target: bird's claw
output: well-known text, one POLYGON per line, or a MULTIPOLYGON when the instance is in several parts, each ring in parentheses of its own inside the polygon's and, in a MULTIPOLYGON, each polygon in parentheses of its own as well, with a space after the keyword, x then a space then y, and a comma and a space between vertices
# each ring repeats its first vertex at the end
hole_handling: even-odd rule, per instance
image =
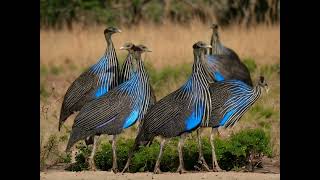
POLYGON ((158 174, 162 173, 162 172, 159 167, 158 167, 154 169, 154 174, 158 174))
POLYGON ((211 171, 209 167, 203 157, 201 158, 199 158, 198 163, 201 164, 202 168, 206 171, 211 171))
POLYGON ((115 174, 119 172, 117 168, 112 168, 112 170, 115 174))
POLYGON ((183 168, 185 167, 179 166, 177 170, 178 173, 183 174, 181 173, 186 173, 187 171, 183 168))

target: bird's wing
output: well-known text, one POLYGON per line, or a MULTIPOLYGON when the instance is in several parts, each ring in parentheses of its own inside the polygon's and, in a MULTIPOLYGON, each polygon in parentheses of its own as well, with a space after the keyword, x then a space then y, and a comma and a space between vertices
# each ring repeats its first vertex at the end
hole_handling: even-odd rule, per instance
POLYGON ((233 79, 241 80, 242 81, 252 87, 253 85, 249 70, 248 69, 245 64, 244 64, 240 61, 236 63, 237 64, 231 67, 232 69, 232 73, 234 78, 233 79))
POLYGON ((223 55, 210 55, 208 56, 207 56, 209 67, 213 73, 217 81, 229 80, 231 79, 236 80, 240 80, 252 87, 252 82, 249 70, 248 69, 238 58, 230 58, 233 56, 223 55))
POLYGON ((223 126, 227 127, 234 124, 235 122, 239 120, 248 109, 256 100, 254 96, 252 96, 252 88, 247 85, 241 81, 235 80, 228 80, 223 82, 218 82, 210 87, 212 102, 212 111, 211 115, 212 115, 210 120, 213 121, 213 126, 223 126))
POLYGON ((232 67, 232 61, 231 63, 227 56, 219 55, 209 55, 207 56, 209 68, 213 74, 213 75, 217 81, 222 81, 228 79, 232 76, 231 65, 232 67))
MULTIPOLYGON (((116 117, 122 114, 128 114, 131 104, 131 98, 126 94, 119 91, 115 91, 118 89, 114 89, 97 99, 95 99, 84 105, 83 107, 75 119, 74 123, 73 128, 76 127, 80 128, 84 131, 92 131, 96 129, 106 128, 111 122, 118 119, 116 117)), ((122 125, 123 122, 117 122, 122 125)))
POLYGON ((88 71, 87 71, 83 73, 71 84, 71 85, 68 89, 64 97, 63 104, 62 102, 61 114, 65 111, 78 111, 80 110, 82 106, 87 100, 88 95, 94 90, 98 80, 97 76, 93 74, 88 71), (79 104, 78 107, 74 105, 79 104), (82 103, 80 102, 83 101, 82 103))
POLYGON ((225 53, 223 54, 225 54, 231 58, 236 60, 239 61, 240 61, 240 59, 237 53, 233 50, 227 47, 224 47, 224 49, 225 53))
POLYGON ((149 110, 142 121, 143 125, 142 126, 142 130, 144 133, 155 134, 161 134, 170 137, 176 136, 186 131, 186 121, 187 117, 191 115, 192 108, 186 99, 176 98, 179 93, 179 88, 178 90, 168 95, 159 101, 153 106, 149 110))

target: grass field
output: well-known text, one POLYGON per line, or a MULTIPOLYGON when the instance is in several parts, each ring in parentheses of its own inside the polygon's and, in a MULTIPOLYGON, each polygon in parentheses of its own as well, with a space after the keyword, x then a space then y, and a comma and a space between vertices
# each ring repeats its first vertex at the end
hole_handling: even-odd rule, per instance
MULTIPOLYGON (((63 96, 69 86, 73 81, 82 72, 99 59, 105 51, 106 43, 103 34, 104 26, 97 26, 86 28, 77 25, 72 31, 66 29, 58 30, 40 30, 40 72, 41 76, 40 81, 41 86, 40 91, 40 117, 41 149, 48 148, 47 143, 50 136, 57 136, 59 140, 56 151, 58 153, 64 151, 68 138, 68 132, 72 125, 75 115, 71 116, 67 121, 61 132, 58 132, 58 120, 60 108, 63 96)), ((243 128, 254 128, 259 127, 264 129, 270 133, 274 159, 279 157, 280 143, 280 77, 278 73, 280 61, 280 29, 279 25, 271 26, 260 25, 249 29, 243 29, 236 26, 224 29, 220 29, 220 37, 222 42, 227 46, 235 50, 239 55, 250 67, 254 84, 260 74, 265 76, 270 88, 269 94, 263 94, 261 98, 250 110, 233 129, 224 130, 220 130, 222 137, 228 137, 232 132, 236 132, 243 128)), ((143 56, 158 100, 173 91, 179 87, 184 83, 191 71, 191 65, 193 61, 192 46, 195 42, 200 40, 209 42, 211 33, 209 25, 205 25, 194 22, 191 26, 183 26, 171 24, 156 26, 149 24, 142 25, 129 29, 119 27, 123 33, 113 35, 113 40, 120 62, 122 62, 127 54, 119 49, 125 42, 142 43, 154 51, 143 56)), ((135 126, 125 131, 121 136, 126 137, 134 138, 135 134, 135 126)), ((54 155, 46 157, 48 164, 56 158, 54 155)), ((208 135, 209 129, 205 129, 203 133, 208 135)), ((40 156, 46 156, 41 153, 40 156)))

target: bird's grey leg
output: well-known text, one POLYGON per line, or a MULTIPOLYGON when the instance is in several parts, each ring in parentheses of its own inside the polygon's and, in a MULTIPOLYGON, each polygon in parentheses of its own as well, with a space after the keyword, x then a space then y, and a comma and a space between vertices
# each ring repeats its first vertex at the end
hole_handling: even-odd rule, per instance
POLYGON ((93 139, 93 144, 92 151, 89 158, 89 169, 94 170, 95 172, 96 168, 94 161, 94 157, 96 150, 97 142, 99 138, 99 136, 94 136, 93 139))
POLYGON ((180 139, 179 140, 178 146, 179 158, 179 168, 178 166, 177 173, 178 171, 181 175, 181 173, 185 173, 187 172, 184 168, 183 154, 182 150, 184 145, 185 136, 186 138, 185 134, 182 134, 180 139))
POLYGON ((160 146, 160 151, 154 168, 154 173, 157 174, 161 173, 160 167, 160 163, 163 152, 163 150, 165 143, 166 139, 164 137, 161 141, 160 146))
POLYGON ((215 152, 214 142, 213 141, 215 132, 217 131, 217 128, 212 128, 212 130, 210 136, 210 141, 212 152, 212 159, 213 171, 218 172, 223 170, 219 167, 217 160, 215 152))
POLYGON ((200 128, 196 130, 197 134, 198 144, 199 156, 198 161, 206 171, 210 171, 210 169, 205 160, 203 154, 201 140, 201 132, 200 128))
POLYGON ((129 172, 129 167, 133 153, 133 151, 132 149, 129 153, 128 158, 126 164, 121 173, 123 173, 127 171, 128 170, 129 172))
POLYGON ((113 135, 112 140, 112 152, 113 162, 112 171, 115 173, 119 172, 118 171, 117 161, 116 150, 116 135, 113 135))

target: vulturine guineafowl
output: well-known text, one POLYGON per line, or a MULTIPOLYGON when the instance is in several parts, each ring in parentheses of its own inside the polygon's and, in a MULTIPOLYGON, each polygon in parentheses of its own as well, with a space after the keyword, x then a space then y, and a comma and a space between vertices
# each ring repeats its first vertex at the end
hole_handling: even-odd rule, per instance
MULTIPOLYGON (((248 69, 245 64, 242 63, 239 57, 235 51, 229 48, 224 46, 220 41, 218 30, 218 25, 214 23, 211 27, 212 31, 212 34, 210 42, 212 47, 209 52, 210 52, 206 57, 208 61, 207 65, 208 65, 211 72, 215 76, 215 81, 234 80, 238 80, 243 82, 252 88, 252 82, 249 70, 248 69)), ((202 164, 205 170, 209 171, 209 168, 203 157, 204 156, 199 156, 198 162, 202 164)), ((198 128, 197 133, 198 140, 200 140, 200 130, 198 128)))
MULTIPOLYGON (((212 127, 212 131, 210 137, 210 141, 212 149, 212 155, 213 171, 221 171, 216 159, 215 150, 213 142, 213 138, 214 134, 218 127, 224 127, 226 128, 234 126, 239 120, 248 110, 259 98, 261 94, 261 90, 264 89, 268 92, 268 86, 263 76, 260 76, 259 82, 255 87, 251 87, 241 81, 237 80, 229 80, 221 81, 214 83, 210 83, 210 89, 212 108, 209 124, 203 124, 202 127, 212 127)), ((201 144, 200 133, 198 136, 199 160, 205 166, 207 166, 203 156, 201 144)))
MULTIPOLYGON (((130 79, 131 77, 134 73, 134 66, 133 62, 134 50, 132 47, 135 45, 132 43, 128 42, 123 45, 124 48, 128 50, 128 54, 122 66, 121 72, 120 76, 121 82, 122 83, 130 79)), ((156 97, 153 89, 152 86, 150 86, 151 90, 151 96, 150 108, 156 101, 156 97)))
POLYGON ((80 75, 70 86, 65 94, 61 108, 59 122, 59 132, 62 125, 70 115, 71 115, 75 112, 80 111, 84 104, 91 100, 99 97, 118 85, 119 68, 118 61, 115 49, 111 38, 112 34, 122 32, 118 28, 112 27, 108 27, 104 31, 105 38, 107 42, 107 48, 104 54, 98 62, 80 75))
MULTIPOLYGON (((141 58, 141 53, 145 52, 149 52, 148 48, 142 45, 137 46, 132 46, 134 53, 134 58, 136 61, 136 69, 130 78, 130 79, 111 90, 97 99, 95 99, 85 104, 75 119, 67 147, 66 152, 78 141, 84 139, 89 136, 104 134, 113 135, 112 147, 113 163, 112 169, 116 174, 117 170, 116 145, 116 136, 121 133, 125 129, 133 125, 137 121, 141 120, 146 113, 149 106, 151 96, 150 89, 149 77, 146 71, 141 58)), ((91 159, 94 155, 95 149, 91 153, 91 159)), ((129 48, 127 47, 121 47, 124 50, 129 48)), ((94 164, 92 160, 90 163, 94 164)))
POLYGON ((124 172, 128 169, 133 153, 138 149, 139 145, 146 145, 152 143, 154 137, 159 136, 163 137, 161 142, 159 155, 154 169, 154 173, 160 173, 160 162, 166 138, 170 138, 178 136, 181 137, 178 145, 179 159, 180 164, 177 171, 181 173, 186 172, 183 161, 182 148, 186 134, 191 132, 200 126, 200 125, 204 120, 209 118, 211 110, 211 101, 209 89, 209 80, 208 75, 210 75, 206 66, 202 65, 205 61, 204 56, 206 49, 212 47, 200 41, 193 45, 194 57, 194 62, 191 75, 187 81, 182 87, 155 103, 155 104, 147 113, 141 122, 142 124, 129 155, 126 165, 122 172, 124 172))
POLYGON ((248 69, 240 60, 239 56, 231 49, 223 46, 221 42, 220 41, 218 31, 218 25, 214 24, 211 27, 213 31, 212 33, 211 40, 211 44, 212 48, 207 56, 209 66, 217 81, 233 79, 242 81, 250 86, 252 86, 252 82, 249 70, 248 69))

